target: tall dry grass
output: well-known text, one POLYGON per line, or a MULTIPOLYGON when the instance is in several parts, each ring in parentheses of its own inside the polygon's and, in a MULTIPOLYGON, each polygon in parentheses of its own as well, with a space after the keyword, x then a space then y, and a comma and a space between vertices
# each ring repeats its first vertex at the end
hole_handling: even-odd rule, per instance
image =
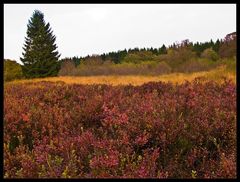
POLYGON ((52 77, 37 79, 22 80, 18 80, 10 82, 8 83, 21 83, 32 82, 47 81, 56 82, 60 81, 64 82, 68 84, 99 84, 122 85, 129 85, 127 84, 136 85, 141 85, 147 82, 152 82, 150 81, 156 82, 160 81, 167 82, 171 82, 175 84, 179 84, 184 82, 185 81, 191 81, 198 77, 201 77, 203 81, 215 80, 216 81, 221 82, 225 79, 223 78, 232 79, 235 84, 236 82, 236 73, 227 71, 226 66, 222 66, 217 68, 210 71, 206 71, 191 73, 174 73, 156 76, 146 76, 142 75, 132 76, 119 76, 115 75, 105 76, 66 76, 52 77))

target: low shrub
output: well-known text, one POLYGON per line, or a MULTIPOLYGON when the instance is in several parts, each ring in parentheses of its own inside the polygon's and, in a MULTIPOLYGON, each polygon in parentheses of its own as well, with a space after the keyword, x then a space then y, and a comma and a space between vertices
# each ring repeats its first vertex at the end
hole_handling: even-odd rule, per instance
POLYGON ((23 76, 21 65, 16 62, 17 61, 9 60, 4 60, 4 81, 11 81, 16 79, 20 79, 24 77, 23 76))
POLYGON ((135 86, 83 85, 44 82, 7 85, 4 90, 4 142, 4 166, 3 173, 5 178, 236 178, 236 86, 228 80, 221 84, 210 82, 202 83, 199 78, 191 82, 186 82, 180 85, 174 85, 170 83, 150 82, 140 86, 135 86))

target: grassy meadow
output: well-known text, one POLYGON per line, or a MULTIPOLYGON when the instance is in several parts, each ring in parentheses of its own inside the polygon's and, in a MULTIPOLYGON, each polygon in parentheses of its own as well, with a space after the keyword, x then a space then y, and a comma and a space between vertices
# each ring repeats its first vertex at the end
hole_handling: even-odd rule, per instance
POLYGON ((223 78, 231 79, 235 84, 236 82, 236 72, 231 70, 228 70, 225 66, 221 66, 213 70, 207 71, 198 72, 190 73, 172 73, 158 76, 140 75, 130 75, 124 76, 120 75, 100 76, 67 76, 49 77, 45 78, 29 79, 17 80, 9 82, 7 83, 18 83, 37 82, 44 81, 57 82, 61 81, 68 84, 98 84, 119 85, 126 85, 130 84, 135 86, 145 84, 143 83, 152 82, 157 82, 161 81, 164 82, 168 82, 180 84, 186 81, 191 81, 199 77, 204 81, 208 81, 212 80, 214 81, 221 82, 225 79, 223 78))

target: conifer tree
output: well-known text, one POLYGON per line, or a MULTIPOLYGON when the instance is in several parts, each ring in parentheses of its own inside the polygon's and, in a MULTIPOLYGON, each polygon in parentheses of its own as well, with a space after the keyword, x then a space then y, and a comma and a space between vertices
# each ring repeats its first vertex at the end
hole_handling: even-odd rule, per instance
POLYGON ((161 54, 167 54, 167 49, 165 45, 163 44, 161 48, 160 47, 158 53, 161 54))
POLYGON ((57 46, 55 43, 56 37, 54 36, 49 23, 45 23, 44 18, 44 14, 36 9, 30 19, 29 19, 27 27, 27 37, 25 37, 25 43, 23 48, 24 50, 23 56, 24 57, 20 58, 23 63, 22 69, 23 73, 26 78, 45 77, 52 76, 56 76, 60 68, 60 63, 57 61, 60 56, 57 50, 57 46))

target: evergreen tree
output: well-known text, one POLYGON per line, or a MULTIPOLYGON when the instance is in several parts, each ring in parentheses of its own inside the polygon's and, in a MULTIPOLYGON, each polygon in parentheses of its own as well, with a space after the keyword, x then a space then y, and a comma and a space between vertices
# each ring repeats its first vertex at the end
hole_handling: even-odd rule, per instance
POLYGON ((157 55, 158 53, 158 52, 157 48, 154 48, 152 52, 153 54, 157 55))
POLYGON ((106 54, 104 53, 102 54, 101 55, 101 59, 104 61, 106 61, 106 54))
POLYGON ((23 54, 23 58, 20 58, 23 63, 24 64, 22 68, 24 76, 28 78, 53 76, 56 76, 60 68, 60 65, 58 61, 59 55, 58 51, 56 51, 57 47, 55 43, 56 37, 54 36, 49 23, 46 24, 44 20, 44 14, 37 10, 35 10, 27 25, 27 37, 25 37, 25 43, 23 48, 25 52, 23 54))
POLYGON ((165 45, 163 44, 161 48, 159 48, 159 50, 158 54, 167 54, 167 49, 165 45))
POLYGON ((218 38, 215 44, 214 43, 213 49, 215 52, 219 52, 220 42, 220 40, 218 38))

